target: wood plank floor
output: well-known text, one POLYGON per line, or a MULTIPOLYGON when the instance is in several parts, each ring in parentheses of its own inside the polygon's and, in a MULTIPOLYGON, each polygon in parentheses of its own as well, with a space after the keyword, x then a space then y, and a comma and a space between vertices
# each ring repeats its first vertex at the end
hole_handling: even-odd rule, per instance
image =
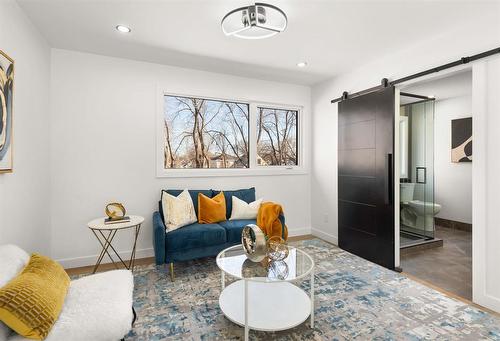
POLYGON ((464 298, 468 300, 472 300, 472 237, 471 232, 436 226, 435 237, 443 240, 443 246, 430 249, 411 251, 401 255, 401 265, 403 272, 408 274, 413 278, 417 278, 431 284, 455 295, 464 298))

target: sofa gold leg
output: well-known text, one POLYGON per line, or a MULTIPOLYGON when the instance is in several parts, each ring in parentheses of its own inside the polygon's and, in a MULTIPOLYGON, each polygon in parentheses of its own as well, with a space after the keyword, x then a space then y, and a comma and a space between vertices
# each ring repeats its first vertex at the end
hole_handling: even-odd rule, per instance
POLYGON ((170 272, 171 280, 173 283, 175 278, 174 275, 174 263, 170 263, 170 272))

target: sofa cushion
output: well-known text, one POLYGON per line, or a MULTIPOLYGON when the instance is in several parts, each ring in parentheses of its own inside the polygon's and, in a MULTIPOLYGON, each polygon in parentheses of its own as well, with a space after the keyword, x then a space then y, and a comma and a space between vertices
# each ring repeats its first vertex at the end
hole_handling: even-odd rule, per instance
POLYGON ((190 225, 189 225, 167 233, 166 236, 166 248, 167 252, 171 252, 180 250, 184 250, 226 243, 226 230, 221 226, 217 224, 201 224, 195 223, 190 225))
MULTIPOLYGON (((235 196, 240 199, 248 203, 250 203, 256 200, 255 193, 255 188, 253 187, 248 189, 231 190, 223 191, 224 193, 226 204, 226 218, 229 219, 231 215, 232 209, 232 196, 235 196)), ((222 191, 218 190, 211 190, 213 191, 213 195, 217 194, 222 191)))
POLYGON ((231 220, 220 222, 219 225, 220 225, 226 229, 227 233, 227 241, 232 243, 241 242, 241 234, 242 230, 246 225, 251 224, 255 224, 256 226, 256 220, 254 219, 247 219, 243 220, 231 220))
MULTIPOLYGON (((193 204, 195 211, 196 216, 198 216, 198 193, 201 193, 210 198, 214 195, 212 190, 188 190, 189 193, 193 202, 193 204)), ((167 192, 169 194, 177 197, 179 194, 183 192, 183 190, 179 190, 170 189, 166 190, 162 190, 162 195, 163 197, 163 192, 167 192)), ((162 219, 165 224, 165 222, 164 215, 161 198, 160 197, 159 206, 159 211, 162 219)))

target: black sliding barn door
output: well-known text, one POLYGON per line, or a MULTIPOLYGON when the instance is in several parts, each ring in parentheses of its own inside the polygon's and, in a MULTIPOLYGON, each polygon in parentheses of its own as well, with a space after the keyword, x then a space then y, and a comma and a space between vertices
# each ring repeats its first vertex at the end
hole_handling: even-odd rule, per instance
POLYGON ((393 184, 394 168, 393 160, 394 142, 395 88, 389 87, 382 90, 342 101, 338 105, 338 222, 339 246, 343 249, 371 261, 391 269, 395 267, 394 188, 393 184))

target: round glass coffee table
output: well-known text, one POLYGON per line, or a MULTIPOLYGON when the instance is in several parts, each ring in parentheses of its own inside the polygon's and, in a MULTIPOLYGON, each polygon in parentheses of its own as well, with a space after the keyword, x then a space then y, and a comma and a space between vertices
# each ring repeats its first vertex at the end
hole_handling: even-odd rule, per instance
POLYGON ((245 340, 248 340, 249 330, 268 331, 277 331, 289 329, 298 326, 310 317, 310 326, 314 328, 314 261, 306 252, 290 246, 288 256, 282 261, 268 261, 267 257, 263 262, 255 263, 247 258, 242 244, 227 248, 218 254, 216 262, 221 271, 222 291, 219 298, 219 304, 222 311, 229 320, 245 328, 245 340), (295 284, 304 279, 310 279, 310 290, 309 295, 295 284), (226 287, 225 282, 226 275, 239 279, 226 287))

